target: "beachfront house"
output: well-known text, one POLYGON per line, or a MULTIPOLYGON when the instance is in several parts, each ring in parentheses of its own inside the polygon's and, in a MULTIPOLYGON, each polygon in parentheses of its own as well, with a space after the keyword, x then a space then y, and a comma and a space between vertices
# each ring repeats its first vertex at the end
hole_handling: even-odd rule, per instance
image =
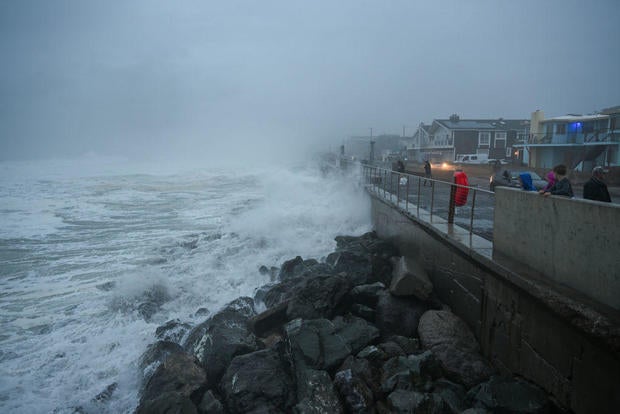
POLYGON ((558 164, 566 164, 571 170, 582 171, 590 171, 596 164, 611 167, 619 165, 620 125, 620 105, 591 115, 582 115, 572 114, 545 119, 543 111, 539 110, 532 113, 531 122, 531 130, 527 142, 515 144, 516 149, 529 153, 529 166, 537 168, 549 168, 558 164))
POLYGON ((412 143, 408 150, 409 158, 417 161, 430 160, 434 162, 447 161, 456 161, 460 154, 484 154, 483 158, 522 162, 527 163, 527 154, 514 145, 526 142, 529 134, 530 120, 524 119, 509 120, 501 118, 495 119, 461 119, 458 115, 454 114, 447 119, 435 119, 430 126, 421 123, 413 137, 412 143))

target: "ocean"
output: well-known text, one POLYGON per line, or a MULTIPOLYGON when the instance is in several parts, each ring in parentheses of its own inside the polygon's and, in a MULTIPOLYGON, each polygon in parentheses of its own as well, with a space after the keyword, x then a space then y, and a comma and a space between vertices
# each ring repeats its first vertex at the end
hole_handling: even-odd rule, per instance
POLYGON ((195 326, 237 296, 253 296, 254 290, 270 281, 270 275, 259 272, 260 266, 275 267, 296 256, 322 259, 335 248, 335 235, 359 235, 371 229, 369 202, 354 180, 336 173, 324 175, 312 161, 307 164, 235 168, 163 168, 161 164, 132 164, 123 160, 88 157, 77 160, 0 162, 0 413, 130 413, 138 403, 141 373, 137 362, 149 344, 156 341, 155 329, 172 319, 195 326), (109 387, 114 390, 109 398, 94 398, 109 387))

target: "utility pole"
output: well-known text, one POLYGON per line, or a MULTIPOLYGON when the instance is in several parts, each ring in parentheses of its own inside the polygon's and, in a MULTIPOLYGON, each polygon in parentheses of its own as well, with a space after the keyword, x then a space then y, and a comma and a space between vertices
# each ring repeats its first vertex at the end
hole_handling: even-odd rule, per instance
POLYGON ((370 151, 369 160, 371 164, 374 162, 374 146, 375 142, 373 140, 373 129, 374 128, 370 127, 370 151))

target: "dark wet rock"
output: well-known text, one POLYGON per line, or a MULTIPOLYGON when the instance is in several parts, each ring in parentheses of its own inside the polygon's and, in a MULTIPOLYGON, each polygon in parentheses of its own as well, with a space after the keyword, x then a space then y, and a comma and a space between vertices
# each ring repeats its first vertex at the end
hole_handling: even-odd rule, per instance
POLYGON ((185 352, 181 346, 174 342, 168 341, 159 341, 149 345, 146 350, 141 356, 139 364, 142 375, 142 381, 145 385, 158 367, 172 355, 179 354, 184 354, 185 352))
POLYGON ((206 391, 197 407, 199 413, 212 414, 225 414, 226 412, 224 406, 211 390, 206 391))
POLYGON ((356 286, 350 291, 349 296, 352 302, 363 305, 367 306, 372 307, 376 306, 381 294, 386 288, 384 284, 380 282, 376 282, 372 284, 368 284, 360 285, 356 286))
MULTIPOLYGON (((349 371, 351 374, 339 374, 344 376, 341 381, 351 376, 352 380, 347 380, 347 389, 355 391, 359 388, 359 392, 366 396, 366 390, 370 390, 372 394, 364 399, 368 401, 372 400, 377 401, 384 398, 384 394, 381 388, 381 384, 382 364, 377 359, 369 358, 364 358, 349 356, 344 362, 339 369, 337 375, 344 371, 349 371)), ((343 389, 340 389, 342 395, 343 389)))
POLYGON ((364 305, 358 304, 353 304, 350 309, 351 313, 366 320, 370 322, 374 322, 376 317, 376 313, 374 309, 364 305))
POLYGON ((321 263, 314 259, 303 260, 299 255, 295 258, 284 262, 278 274, 278 280, 283 281, 291 278, 302 277, 310 277, 318 274, 333 273, 331 266, 326 263, 321 263))
POLYGON ((351 352, 350 348, 341 336, 334 334, 336 329, 333 323, 326 319, 320 319, 308 320, 296 319, 285 325, 286 339, 296 368, 303 367, 307 367, 319 370, 333 370, 338 366, 348 357, 351 352))
POLYGON ((157 339, 164 341, 168 341, 177 343, 181 343, 184 336, 188 333, 191 328, 190 324, 184 323, 183 324, 180 320, 176 319, 165 322, 167 323, 158 327, 155 332, 157 339))
POLYGON ((331 413, 338 414, 343 412, 342 406, 339 399, 329 374, 325 371, 306 368, 300 368, 296 370, 297 374, 296 383, 297 381, 297 394, 298 402, 294 408, 294 412, 298 414, 318 414, 331 413))
POLYGON ((372 273, 372 266, 370 258, 366 255, 361 255, 346 251, 332 253, 327 257, 326 262, 331 265, 336 273, 345 273, 351 281, 353 285, 358 285, 367 283, 372 273))
POLYGON ((420 344, 418 338, 414 338, 397 335, 393 335, 388 338, 386 342, 392 342, 397 344, 403 351, 407 355, 415 353, 420 350, 420 344))
POLYGON ((290 412, 295 402, 295 390, 288 363, 282 359, 276 348, 270 348, 235 357, 230 364, 223 377, 220 385, 225 399, 226 406, 231 413, 246 413, 256 411, 274 413, 283 413, 290 412))
POLYGON ((420 320, 418 331, 423 348, 433 351, 449 378, 465 385, 469 388, 489 378, 494 371, 488 362, 480 355, 479 346, 472 332, 460 318, 448 311, 437 311, 433 310, 425 313, 420 320))
POLYGON ((200 307, 202 308, 197 309, 195 313, 194 314, 195 317, 204 317, 208 316, 210 312, 209 309, 200 307))
POLYGON ((388 404, 392 413, 413 413, 418 412, 425 399, 424 394, 410 390, 398 389, 388 395, 388 404))
POLYGON ((552 406, 545 392, 533 384, 519 378, 507 378, 495 376, 489 380, 476 386, 468 392, 467 397, 468 406, 485 409, 491 412, 503 413, 526 414, 545 414, 550 412, 552 406))
POLYGON ((354 375, 351 369, 347 369, 336 372, 334 383, 335 384, 348 412, 353 413, 367 413, 372 412, 372 408, 374 404, 374 399, 372 391, 363 379, 358 376, 354 375))
POLYGON ((339 316, 333 319, 336 334, 340 336, 350 348, 352 353, 356 353, 379 338, 379 330, 374 326, 361 318, 350 315, 345 316, 339 316))
POLYGON ((428 301, 433 290, 433 286, 426 272, 418 262, 412 259, 403 256, 396 261, 390 286, 390 292, 396 296, 414 296, 423 301, 428 301))
POLYGON ((269 275, 271 281, 275 281, 277 279, 279 272, 279 268, 272 266, 268 268, 267 266, 263 265, 259 267, 259 273, 262 275, 269 275))
POLYGON ((256 335, 259 337, 265 337, 273 333, 280 333, 282 327, 288 320, 287 314, 288 302, 283 302, 249 319, 248 324, 249 329, 256 335))
POLYGON ((392 266, 390 262, 390 257, 399 256, 398 250, 392 243, 379 239, 375 232, 370 232, 358 237, 344 236, 339 236, 335 238, 337 244, 336 253, 333 258, 326 261, 339 262, 342 267, 336 271, 343 271, 352 272, 357 275, 360 279, 365 275, 367 284, 379 281, 389 286, 391 279, 392 266), (346 252, 352 254, 345 257, 337 256, 341 252, 346 252), (355 260, 354 256, 367 259, 367 263, 362 260, 355 260), (369 265, 369 269, 364 268, 369 265), (346 270, 348 266, 351 270, 346 270))
POLYGON ((370 361, 378 361, 382 363, 388 359, 386 353, 381 349, 377 346, 373 345, 370 345, 361 350, 356 356, 370 361))
POLYGON ((464 403, 466 395, 466 390, 462 385, 451 382, 445 379, 439 379, 434 382, 433 394, 435 394, 444 401, 447 409, 446 413, 455 414, 461 413, 466 408, 464 403))
POLYGON ((398 335, 408 337, 413 337, 417 334, 419 318, 428 310, 428 305, 414 298, 401 298, 393 296, 388 292, 384 291, 379 294, 379 299, 376 306, 376 315, 375 324, 380 330, 383 337, 388 337, 394 335, 398 335))
POLYGON ((301 277, 287 279, 281 282, 267 285, 258 289, 255 294, 255 298, 258 303, 263 303, 267 309, 277 306, 282 303, 287 301, 294 296, 296 292, 305 280, 301 277))
POLYGON ((196 356, 206 371, 209 386, 217 384, 230 362, 234 357, 258 350, 261 346, 255 335, 247 328, 248 320, 255 315, 252 298, 244 297, 233 301, 206 321, 192 330, 185 344, 185 349, 196 356))
POLYGON ((305 279, 288 303, 287 314, 287 318, 290 320, 297 318, 313 319, 318 318, 332 318, 341 304, 344 297, 349 291, 351 287, 348 279, 342 275, 323 275, 305 279))
POLYGON ((301 256, 298 256, 293 259, 284 262, 280 268, 280 272, 277 278, 282 281, 288 279, 292 277, 299 276, 303 271, 303 260, 301 256))
POLYGON ((411 390, 415 389, 422 390, 428 390, 432 388, 432 381, 441 377, 443 373, 440 365, 431 352, 428 351, 418 355, 410 355, 407 357, 400 356, 392 358, 385 363, 383 367, 383 373, 381 383, 382 390, 387 393, 397 389, 411 390))
POLYGON ((346 250, 355 252, 359 254, 369 254, 378 255, 386 259, 395 256, 399 256, 398 249, 391 243, 381 239, 377 235, 375 231, 364 234, 360 236, 337 236, 335 239, 337 245, 336 247, 336 251, 341 251, 346 250))
POLYGON ((413 380, 411 376, 409 361, 405 356, 398 356, 390 359, 383 365, 381 383, 381 388, 384 393, 389 393, 396 389, 409 390, 413 390, 414 388, 413 380))
POLYGON ((112 396, 115 391, 118 387, 118 383, 114 382, 107 386, 106 389, 101 392, 95 396, 93 400, 99 402, 104 402, 109 400, 112 396))
POLYGON ((199 365, 195 357, 185 353, 174 353, 160 364, 145 386, 139 406, 137 410, 138 413, 159 412, 197 412, 190 400, 194 393, 199 393, 206 381, 205 371, 199 365), (169 407, 184 411, 166 411, 161 407, 169 407))
POLYGON ((197 414, 198 412, 196 407, 190 397, 174 392, 167 392, 158 396, 151 400, 146 401, 140 404, 134 414, 197 414))
POLYGON ((379 344, 378 346, 386 356, 386 360, 394 357, 401 356, 406 356, 406 354, 401 346, 395 342, 391 341, 387 341, 379 344))

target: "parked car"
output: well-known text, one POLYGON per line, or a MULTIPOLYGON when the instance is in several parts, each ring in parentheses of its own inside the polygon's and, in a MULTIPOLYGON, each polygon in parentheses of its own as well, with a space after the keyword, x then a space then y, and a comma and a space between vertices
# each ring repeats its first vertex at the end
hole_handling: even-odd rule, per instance
POLYGON ((536 172, 523 170, 505 170, 492 175, 491 174, 489 187, 491 191, 495 191, 496 186, 503 186, 521 188, 519 177, 520 173, 529 173, 532 179, 534 187, 538 190, 542 189, 547 185, 547 181, 540 177, 536 172))

